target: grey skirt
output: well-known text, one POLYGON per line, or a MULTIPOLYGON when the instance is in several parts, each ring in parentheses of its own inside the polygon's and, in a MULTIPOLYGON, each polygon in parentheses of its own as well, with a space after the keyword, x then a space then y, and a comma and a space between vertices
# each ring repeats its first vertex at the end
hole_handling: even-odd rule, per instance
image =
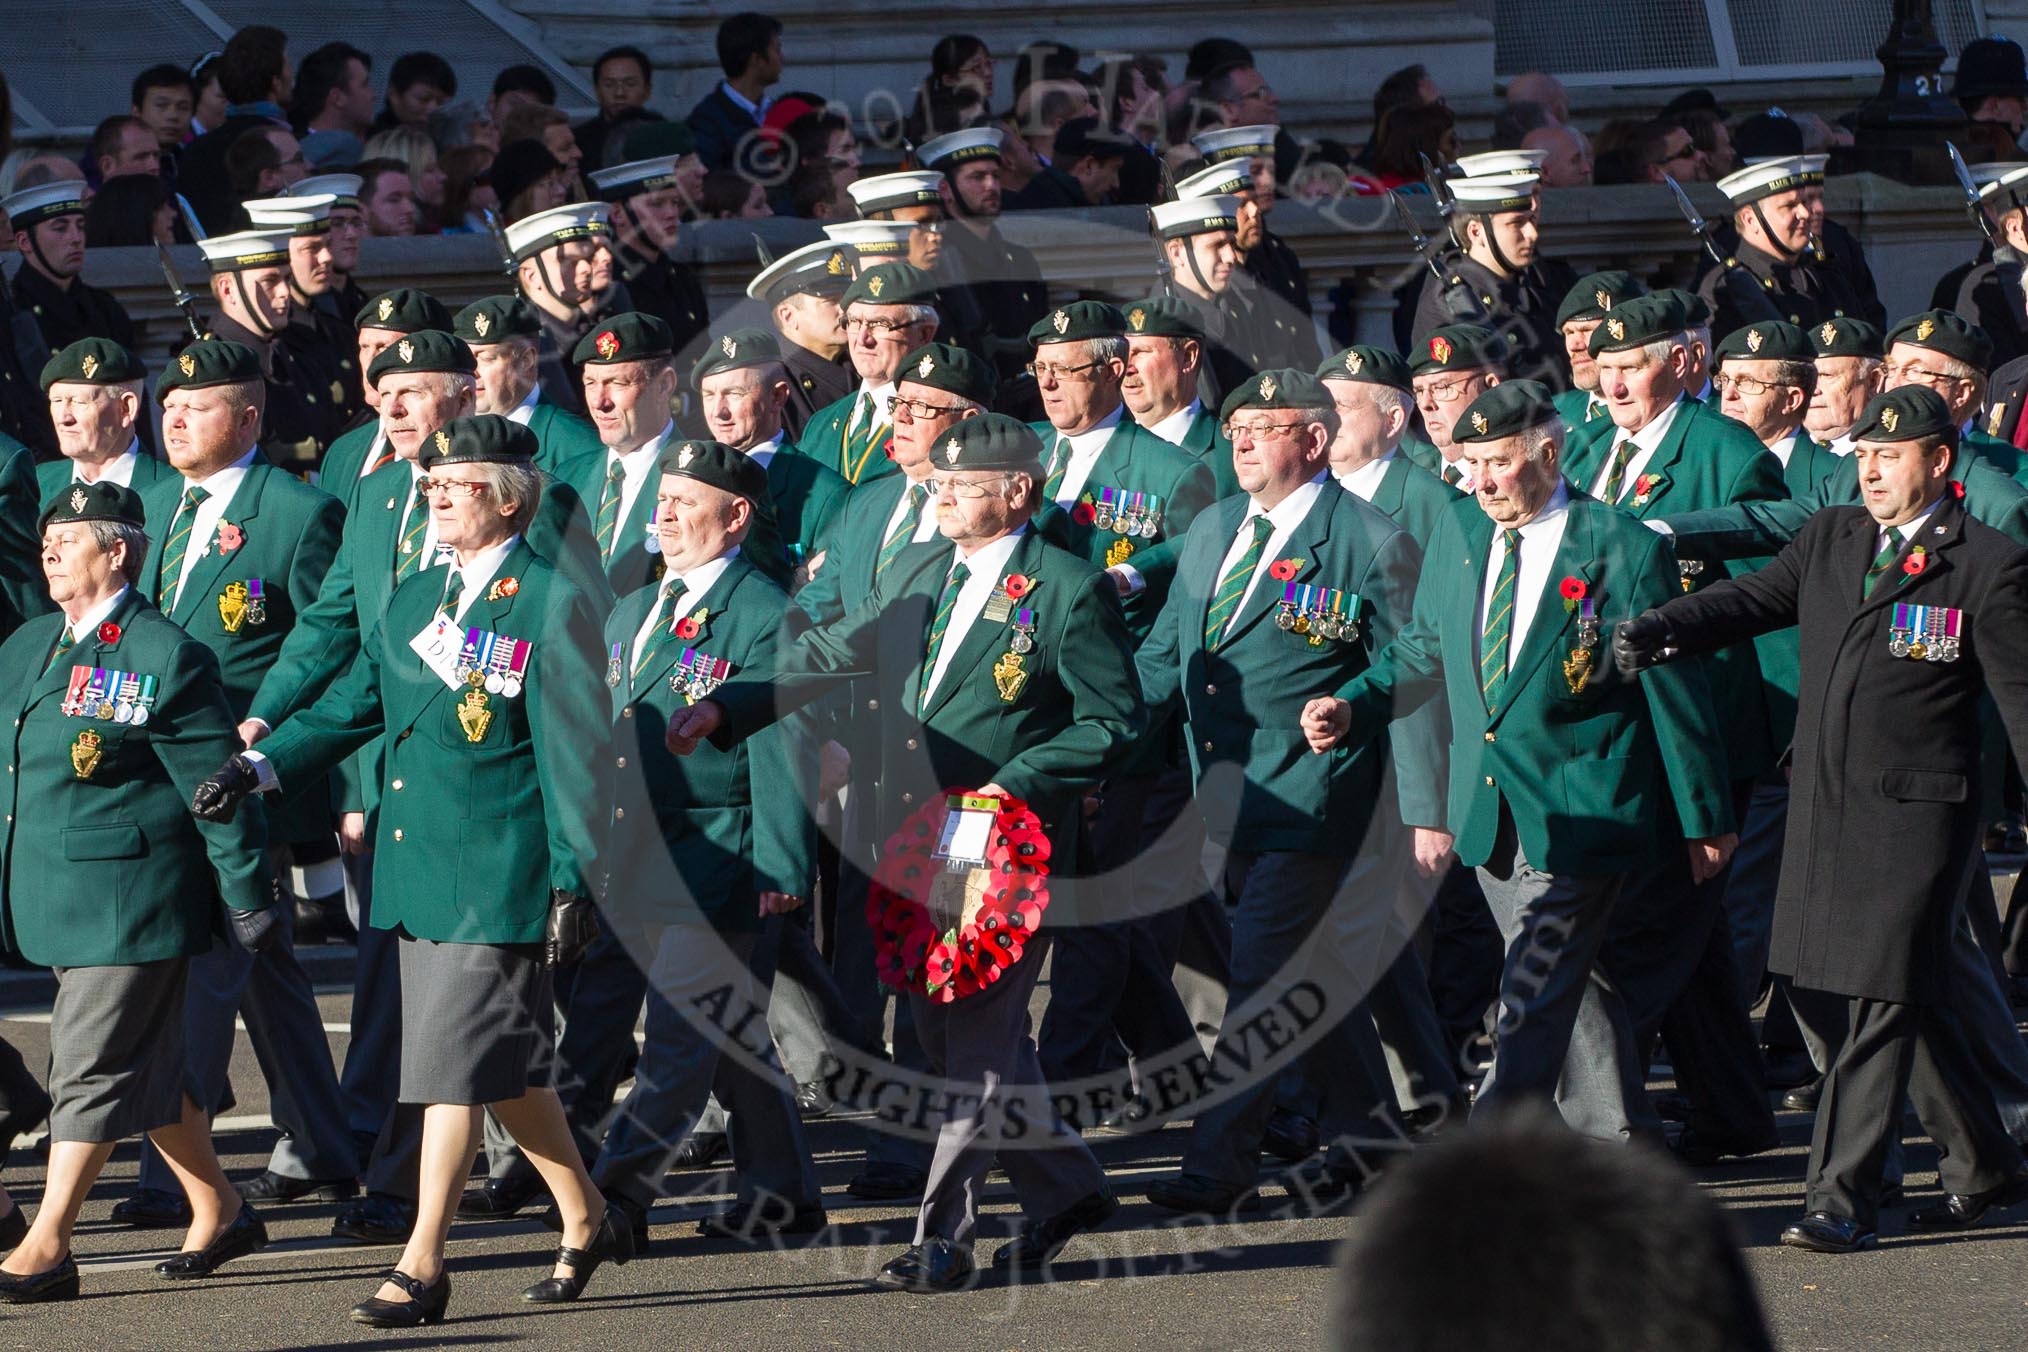
POLYGON ((117 1141, 180 1121, 184 1091, 184 1006, 188 958, 177 957, 140 965, 55 968, 58 985, 51 1016, 50 1136, 52 1140, 93 1143, 117 1141))
POLYGON ((444 943, 414 939, 403 933, 399 941, 402 1017, 400 1102, 424 1104, 487 1104, 519 1098, 530 1088, 551 1086, 556 1067, 552 975, 541 959, 541 946, 444 943))

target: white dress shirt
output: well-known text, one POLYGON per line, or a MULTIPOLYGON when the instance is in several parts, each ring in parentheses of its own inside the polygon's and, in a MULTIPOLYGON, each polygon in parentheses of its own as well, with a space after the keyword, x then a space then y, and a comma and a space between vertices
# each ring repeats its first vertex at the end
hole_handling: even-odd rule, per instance
POLYGON ((96 604, 67 626, 73 644, 81 642, 89 635, 93 635, 98 628, 110 615, 132 588, 124 585, 110 597, 96 604))
POLYGON ((785 429, 778 431, 773 438, 747 449, 744 454, 765 469, 769 466, 770 461, 783 444, 786 436, 785 429))
MULTIPOLYGON (((131 488, 133 475, 139 456, 139 444, 136 438, 126 450, 103 463, 96 476, 85 482, 108 482, 131 488)), ((75 466, 73 471, 79 479, 83 478, 75 466)))
POLYGON ((1395 450, 1389 450, 1344 475, 1338 477, 1338 482, 1348 491, 1365 501, 1370 502, 1384 478, 1396 454, 1395 450))
POLYGON ((1145 425, 1148 431, 1171 444, 1180 446, 1197 416, 1202 412, 1201 400, 1193 398, 1187 405, 1157 422, 1145 425))
POLYGON ((1639 431, 1629 434, 1616 427, 1606 446, 1606 453, 1600 470, 1591 487, 1592 495, 1603 501, 1606 482, 1611 473, 1612 458, 1621 441, 1631 439, 1635 448, 1624 469, 1619 502, 1629 502, 1633 494, 1634 486, 1685 406, 1685 399, 1680 396, 1639 431))
POLYGON ((425 477, 417 461, 408 461, 411 472, 411 497, 408 503, 396 502, 397 521, 396 540, 398 562, 400 541, 405 537, 411 520, 410 512, 420 510, 427 522, 419 558, 419 568, 427 568, 433 565, 438 547, 437 540, 436 519, 426 500, 418 503, 413 496, 413 486, 425 477))
POLYGON ((529 425, 534 411, 539 404, 540 388, 539 383, 533 387, 519 404, 505 415, 509 420, 525 427, 529 425))
POLYGON ((453 619, 461 623, 474 602, 483 595, 504 561, 521 539, 518 533, 482 551, 465 564, 459 565, 454 558, 446 572, 445 589, 448 593, 451 576, 461 576, 463 580, 453 619))
POLYGON ((1846 434, 1830 439, 1826 442, 1827 449, 1833 454, 1841 457, 1852 455, 1855 445, 1855 439, 1848 430, 1846 434))
POLYGON ((1786 470, 1804 434, 1799 430, 1766 445, 1768 451, 1775 456, 1786 470))
POLYGON ((1232 613, 1233 620, 1245 611, 1251 596, 1293 531, 1307 515, 1316 502, 1329 475, 1321 473, 1309 482, 1297 488, 1274 507, 1264 511, 1252 500, 1217 571, 1216 578, 1221 582, 1250 547, 1253 536, 1252 520, 1263 515, 1271 522, 1272 530, 1256 567, 1232 613))
POLYGON ((1047 444, 1044 460, 1045 468, 1058 452, 1058 447, 1066 441, 1069 445, 1069 459, 1054 497, 1059 506, 1067 506, 1077 500, 1089 479, 1097 460, 1125 415, 1124 405, 1120 405, 1091 428, 1074 435, 1057 432, 1047 444))
POLYGON ((674 591, 678 597, 677 617, 683 615, 714 586, 741 550, 735 545, 724 554, 701 565, 680 576, 672 572, 665 574, 646 617, 635 635, 629 654, 629 670, 638 663, 638 656, 644 649, 669 596, 674 591))
POLYGON ((846 426, 848 433, 856 432, 863 422, 862 412, 865 407, 858 395, 870 396, 872 427, 888 426, 889 410, 889 400, 896 392, 895 382, 876 384, 862 380, 859 394, 855 395, 846 426))
MULTIPOLYGON (((619 463, 624 469, 619 515, 615 529, 615 545, 631 518, 640 495, 650 479, 661 449, 674 430, 673 420, 654 437, 637 449, 624 454, 609 448, 605 471, 609 477, 613 463, 619 463)), ((606 490, 602 483, 597 496, 589 505, 595 521, 606 490)))
POLYGON ((213 534, 220 521, 225 518, 225 511, 259 453, 256 448, 228 466, 201 480, 185 479, 184 492, 193 487, 202 487, 209 496, 196 508, 192 529, 177 580, 176 595, 179 601, 189 573, 199 559, 206 556, 215 545, 213 534))
MULTIPOLYGON (((1917 538, 1940 502, 1941 498, 1909 521, 1895 528, 1902 540, 1904 546, 1917 538)), ((1875 555, 1888 544, 1887 527, 1881 527, 1876 530, 1875 555)))
MULTIPOLYGON (((1569 494, 1566 485, 1560 480, 1547 504, 1538 515, 1518 528, 1521 536, 1510 629, 1508 667, 1511 672, 1514 658, 1522 649, 1529 628, 1545 594, 1568 519, 1569 494)), ((1482 638, 1486 617, 1507 550, 1504 530, 1495 524, 1482 598, 1479 631, 1482 638)))
MULTIPOLYGON (((911 543, 923 543, 933 538, 938 534, 934 494, 926 493, 918 512, 918 518, 911 539, 911 543)), ((880 539, 883 545, 898 527, 909 505, 909 489, 919 486, 910 480, 903 489, 882 528, 880 539)))
POLYGON ((946 582, 958 563, 963 562, 969 571, 947 624, 934 666, 927 677, 920 696, 925 700, 933 694, 945 675, 956 652, 992 594, 997 590, 1008 561, 1027 528, 1024 523, 1008 535, 979 548, 968 556, 955 551, 946 572, 946 582))

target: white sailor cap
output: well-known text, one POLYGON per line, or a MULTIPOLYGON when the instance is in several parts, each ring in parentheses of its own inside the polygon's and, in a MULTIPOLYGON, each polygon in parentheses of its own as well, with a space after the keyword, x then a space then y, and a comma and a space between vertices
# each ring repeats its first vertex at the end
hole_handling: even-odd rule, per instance
POLYGON ((1175 184, 1178 200, 1185 200, 1224 195, 1236 195, 1242 192, 1251 193, 1253 185, 1247 159, 1232 159, 1215 164, 1191 174, 1175 184))
POLYGON ((16 192, 0 200, 0 211, 4 211, 13 230, 23 231, 43 222, 67 214, 83 214, 85 208, 82 200, 86 186, 82 180, 58 180, 16 192))
POLYGON ((1970 171, 1981 201, 2001 206, 2021 207, 2028 204, 2028 162, 2003 162, 1972 167, 1970 171), (1997 173, 1988 172, 1982 176, 1981 171, 2002 171, 1997 173))
POLYGON ((622 202, 631 197, 675 186, 677 182, 676 166, 682 156, 668 155, 633 161, 592 172, 587 176, 597 196, 605 202, 622 202))
POLYGON ((253 227, 260 230, 287 230, 296 235, 312 235, 326 233, 330 228, 329 213, 338 200, 334 194, 321 194, 250 200, 241 204, 253 227))
POLYGON ((329 194, 334 198, 332 206, 354 208, 359 206, 363 180, 362 176, 349 173, 330 173, 307 177, 285 189, 285 195, 292 197, 309 197, 329 194))
POLYGON ((828 240, 851 246, 858 259, 878 261, 902 258, 906 255, 915 226, 907 222, 854 220, 826 224, 823 228, 828 240))
POLYGON ((873 212, 922 205, 941 205, 942 172, 930 171, 905 171, 860 178, 847 185, 847 191, 862 216, 870 216, 873 212))
POLYGON ((237 271, 244 269, 288 266, 288 242, 295 228, 291 225, 259 228, 225 235, 215 235, 197 242, 206 262, 213 273, 237 271))
POLYGON ((926 168, 949 170, 970 161, 984 158, 1001 159, 1004 151, 1005 133, 995 126, 969 128, 936 137, 923 143, 916 151, 917 157, 926 168))
POLYGON ((552 245, 576 239, 592 238, 609 233, 609 206, 602 202, 577 202, 538 212, 507 225, 505 229, 509 249, 516 262, 524 261, 552 245))
POLYGON ((1538 173, 1546 162, 1549 152, 1545 149, 1513 149, 1487 152, 1459 157, 1453 164, 1453 177, 1475 178, 1523 173, 1538 173))
POLYGON ((850 246, 827 239, 803 246, 776 260, 752 279, 745 290, 749 298, 766 303, 772 303, 794 294, 840 295, 854 277, 854 251, 850 246))
POLYGON ((1156 204, 1150 209, 1157 237, 1167 240, 1215 232, 1236 230, 1240 200, 1231 195, 1218 195, 1156 204))
POLYGON ((1824 157, 1798 155, 1779 157, 1763 160, 1731 173, 1718 181, 1717 186, 1735 206, 1747 205, 1809 184, 1822 182, 1824 157))
POLYGON ((1534 195, 1540 176, 1532 172, 1489 175, 1448 180, 1446 185, 1458 210, 1478 214, 1488 214, 1530 210, 1534 204, 1534 195))
POLYGON ((1213 163, 1220 163, 1232 159, 1246 159, 1273 154, 1279 126, 1274 124, 1255 124, 1246 126, 1218 128, 1201 132, 1191 138, 1191 144, 1204 158, 1213 163))

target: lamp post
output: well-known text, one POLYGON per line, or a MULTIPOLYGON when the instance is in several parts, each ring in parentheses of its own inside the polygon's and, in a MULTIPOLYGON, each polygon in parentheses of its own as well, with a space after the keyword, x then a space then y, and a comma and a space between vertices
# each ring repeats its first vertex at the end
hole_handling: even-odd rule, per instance
POLYGON ((1949 183, 1953 178, 1943 144, 1966 123, 1962 109, 1946 93, 1941 67, 1948 54, 1937 35, 1931 0, 1893 0, 1889 31, 1876 53, 1884 72, 1879 92, 1859 108, 1850 168, 1875 172, 1911 183, 1949 183))

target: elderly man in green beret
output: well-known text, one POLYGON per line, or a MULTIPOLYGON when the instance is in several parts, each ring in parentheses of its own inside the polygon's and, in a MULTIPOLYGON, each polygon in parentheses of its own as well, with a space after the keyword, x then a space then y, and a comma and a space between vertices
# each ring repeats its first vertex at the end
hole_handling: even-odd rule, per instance
POLYGON ((889 405, 904 356, 935 338, 939 327, 936 284, 930 275, 905 263, 883 262, 864 269, 851 283, 842 298, 848 354, 859 388, 814 414, 797 439, 797 451, 832 469, 854 485, 892 472, 887 446, 893 426, 889 405))
MULTIPOLYGON (((1464 494, 1475 491, 1462 455, 1454 443, 1458 418, 1479 394, 1499 384, 1506 374, 1504 344, 1491 329, 1476 324, 1455 324, 1435 329, 1411 350, 1407 358, 1415 400, 1429 444, 1418 463, 1464 494)), ((1418 447, 1410 442, 1406 448, 1412 460, 1416 458, 1418 447)))
POLYGON ((2010 442, 1991 435, 1977 420, 1987 398, 1992 342, 1984 330, 1950 310, 1932 310, 1906 318, 1889 330, 1884 340, 1883 391, 1890 391, 1908 384, 1923 384, 1942 397, 1961 430, 1958 453, 1986 460, 2024 485, 2028 485, 2028 457, 2010 442))
POLYGON ((649 490, 658 453, 675 431, 673 410, 679 382, 668 325, 654 316, 632 312, 618 315, 586 334, 569 355, 582 372, 582 395, 603 448, 575 456, 557 467, 556 480, 574 491, 582 504, 613 595, 624 596, 658 577, 655 541, 649 528, 653 518, 654 494, 649 490))
POLYGON ((433 297, 415 288, 397 288, 369 300, 353 317, 357 333, 356 360, 363 379, 363 400, 366 411, 359 422, 336 439, 327 451, 317 477, 317 484, 349 506, 354 502, 357 483, 395 458, 378 421, 379 396, 369 376, 374 359, 405 336, 425 330, 446 331, 452 326, 449 311, 433 297))
POLYGON ((1598 393, 1599 375, 1589 351, 1589 337, 1615 305, 1645 294, 1647 288, 1630 272, 1615 269, 1591 273, 1577 280, 1568 290, 1555 317, 1570 372, 1571 387, 1556 396, 1555 403, 1574 439, 1587 439, 1610 426, 1605 400, 1598 393))
POLYGON ((1202 373, 1209 353, 1203 329, 1194 310, 1171 296, 1153 296, 1125 306, 1127 349, 1121 395, 1135 422, 1156 436, 1204 459, 1212 470, 1215 496, 1222 499, 1240 491, 1232 467, 1231 446, 1224 437, 1215 406, 1207 408, 1201 395, 1202 373))
POLYGON ((566 460, 602 447, 596 429, 584 418, 543 399, 538 374, 541 324, 532 306, 519 296, 487 296, 457 312, 451 330, 470 350, 476 363, 475 412, 502 415, 529 428, 538 437, 537 468, 553 473, 566 460))
POLYGON ((41 380, 63 459, 36 467, 37 485, 45 499, 72 481, 91 483, 103 480, 142 491, 171 474, 165 465, 143 449, 137 431, 145 416, 143 405, 146 371, 130 352, 108 338, 84 338, 56 353, 42 371, 41 380))
MULTIPOLYGON (((1863 320, 1843 318, 1825 321, 1809 331, 1817 377, 1804 422, 1806 432, 1840 458, 1853 453, 1851 432, 1868 401, 1883 385, 1883 335, 1877 327, 1863 320)), ((1989 412, 1987 427, 1993 434, 2011 440, 2012 431, 2003 415, 1996 430, 1989 412)), ((2004 389, 1997 376, 1988 391, 2004 389)), ((2000 406, 1989 397, 1989 408, 2000 406)))
MULTIPOLYGON (((1046 543, 1029 522, 1042 500, 1042 445, 1033 430, 1001 414, 961 420, 934 447, 939 529, 952 548, 923 554, 881 578, 869 603, 784 647, 774 677, 749 672, 670 718, 670 749, 684 755, 709 736, 728 746, 850 679, 867 678, 877 690, 880 766, 873 796, 875 838, 885 840, 954 787, 1026 803, 1050 836, 1053 860, 1072 860, 1081 828, 1081 801, 1145 729, 1145 712, 1114 584, 1090 564, 1046 543)), ((956 1290, 971 1281, 981 1185, 1003 1133, 1024 1138, 999 1154, 1027 1217, 1022 1234, 996 1255, 996 1264, 1032 1272, 1051 1262, 1073 1236, 1105 1222, 1118 1206, 1083 1141, 1056 1118, 1029 1034, 1028 1008, 1049 934, 1046 925, 990 985, 950 1001, 934 999, 928 973, 910 974, 907 993, 931 1067, 958 1089, 956 1112, 941 1124, 913 1246, 883 1269, 880 1284, 918 1291, 956 1290)))

